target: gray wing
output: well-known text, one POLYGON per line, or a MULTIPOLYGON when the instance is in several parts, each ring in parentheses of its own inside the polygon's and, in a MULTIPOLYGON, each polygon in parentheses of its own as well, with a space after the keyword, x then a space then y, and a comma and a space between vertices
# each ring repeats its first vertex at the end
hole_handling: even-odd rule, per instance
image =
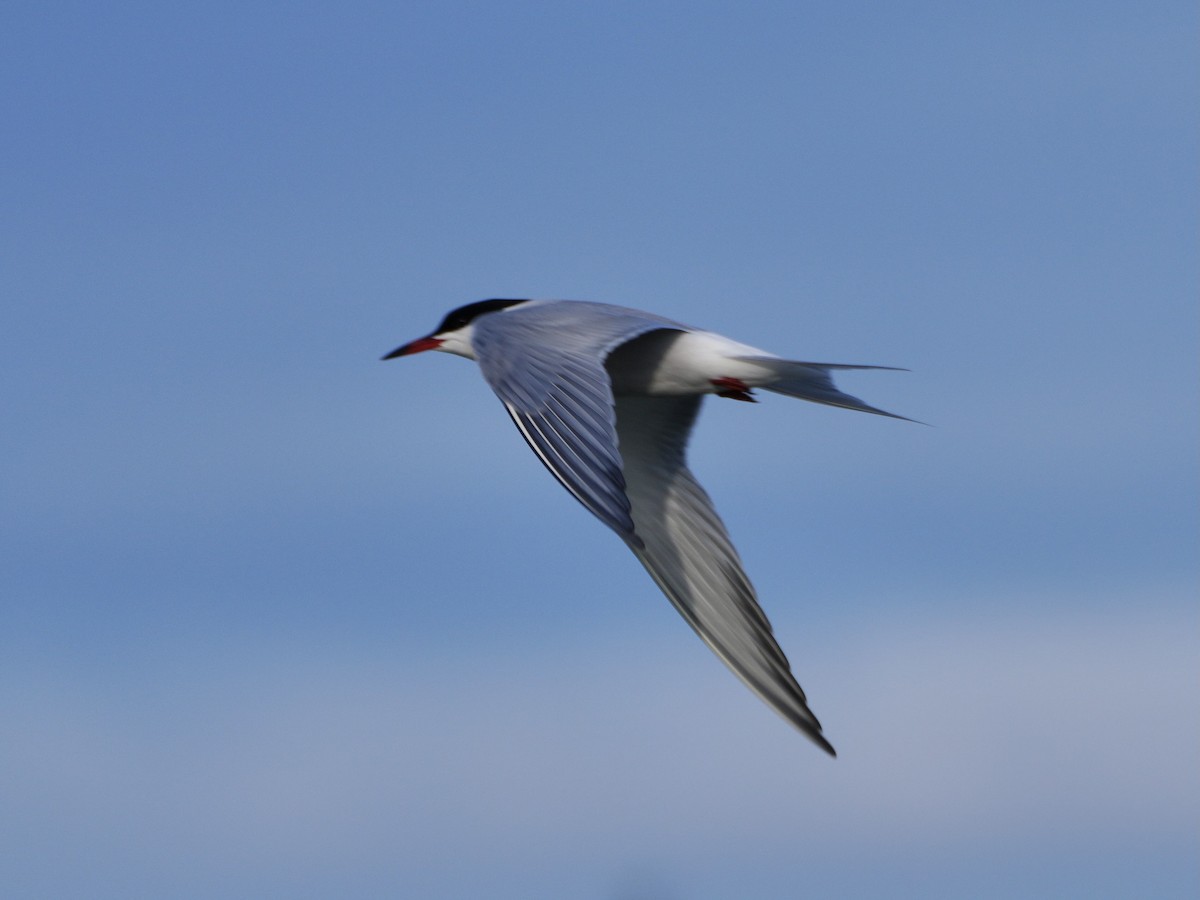
POLYGON ((621 396, 616 400, 616 426, 631 517, 641 544, 630 546, 681 615, 711 649, 748 686, 779 713, 831 755, 835 755, 790 668, 721 521, 707 495, 686 467, 686 443, 700 406, 701 397, 621 396))
POLYGON ((604 362, 614 348, 652 330, 687 328, 667 319, 608 305, 557 301, 525 305, 479 319, 472 341, 482 372, 537 455, 556 478, 591 512, 622 536, 682 616, 728 667, 766 702, 829 753, 834 754, 793 675, 711 502, 685 466, 685 447, 701 398, 622 395, 615 400, 604 362))
POLYGON ((682 327, 671 321, 624 308, 584 302, 556 301, 527 304, 479 319, 471 340, 483 375, 500 399, 531 448, 560 483, 593 514, 633 545, 640 545, 631 516, 617 443, 611 384, 603 362, 615 346, 650 331, 666 327, 682 327))

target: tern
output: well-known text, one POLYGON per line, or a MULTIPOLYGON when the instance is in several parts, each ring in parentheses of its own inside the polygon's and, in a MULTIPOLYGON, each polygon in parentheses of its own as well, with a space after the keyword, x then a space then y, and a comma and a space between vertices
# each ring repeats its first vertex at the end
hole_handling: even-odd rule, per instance
POLYGON ((837 370, 893 368, 794 361, 657 315, 602 303, 560 300, 490 299, 467 304, 448 313, 435 330, 388 353, 384 360, 435 350, 477 360, 483 375, 540 461, 579 502, 623 539, 676 609, 710 649, 759 697, 830 755, 836 756, 791 669, 726 531, 709 498, 686 466, 686 446, 705 394, 754 403, 755 387, 823 404, 902 419, 836 389, 831 376, 837 370))

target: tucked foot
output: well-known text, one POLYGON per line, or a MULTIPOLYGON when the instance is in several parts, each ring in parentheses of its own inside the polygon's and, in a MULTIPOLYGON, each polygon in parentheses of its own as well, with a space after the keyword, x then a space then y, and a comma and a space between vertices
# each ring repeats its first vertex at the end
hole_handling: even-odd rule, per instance
POLYGON ((711 384, 718 389, 714 392, 721 397, 748 402, 757 402, 751 392, 751 388, 746 383, 739 379, 728 377, 722 377, 715 379, 711 379, 711 384))

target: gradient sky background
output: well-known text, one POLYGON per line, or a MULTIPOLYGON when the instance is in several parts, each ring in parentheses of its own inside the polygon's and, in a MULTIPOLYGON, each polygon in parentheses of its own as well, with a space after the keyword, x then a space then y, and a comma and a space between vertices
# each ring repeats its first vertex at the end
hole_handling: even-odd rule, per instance
POLYGON ((1197 8, 1193 2, 826 3, 209 3, 6 3, 0 13, 4 435, 0 655, 0 884, 10 897, 443 897, 448 898, 1189 897, 1200 891, 1198 394, 1197 8), (590 298, 648 309, 797 358, 907 366, 911 373, 850 373, 840 384, 872 403, 933 424, 930 428, 765 395, 760 405, 708 402, 692 452, 839 758, 826 758, 743 688, 694 637, 621 544, 544 473, 470 363, 434 355, 380 364, 382 353, 431 329, 449 308, 489 296, 590 298))

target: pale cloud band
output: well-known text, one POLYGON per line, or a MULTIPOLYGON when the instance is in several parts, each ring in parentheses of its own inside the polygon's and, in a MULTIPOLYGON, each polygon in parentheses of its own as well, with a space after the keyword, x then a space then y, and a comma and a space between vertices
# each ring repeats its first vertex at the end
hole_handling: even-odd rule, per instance
POLYGON ((843 753, 835 762, 816 754, 684 639, 659 648, 642 639, 553 648, 500 647, 489 656, 393 658, 359 647, 336 657, 322 644, 231 651, 218 665, 175 665, 154 685, 67 676, 51 659, 9 661, 0 705, 9 736, 0 747, 4 807, 12 827, 0 871, 6 884, 52 886, 62 896, 117 896, 126 891, 167 891, 173 896, 210 896, 228 877, 291 897, 348 871, 366 892, 422 885, 435 896, 467 896, 489 878, 489 896, 585 895, 640 871, 693 897, 703 860, 720 857, 765 892, 853 859, 854 878, 889 877, 901 859, 946 874, 962 853, 1004 872, 1008 847, 1035 848, 1078 866, 1080 854, 1096 856, 1098 876, 1120 859, 1124 873, 1183 888, 1198 804, 1195 617, 1177 597, 1146 611, 1043 617, 1019 613, 989 617, 882 622, 869 635, 807 656, 803 668, 819 675, 819 708, 843 753), (83 846, 88 864, 63 867, 64 856, 83 846))

